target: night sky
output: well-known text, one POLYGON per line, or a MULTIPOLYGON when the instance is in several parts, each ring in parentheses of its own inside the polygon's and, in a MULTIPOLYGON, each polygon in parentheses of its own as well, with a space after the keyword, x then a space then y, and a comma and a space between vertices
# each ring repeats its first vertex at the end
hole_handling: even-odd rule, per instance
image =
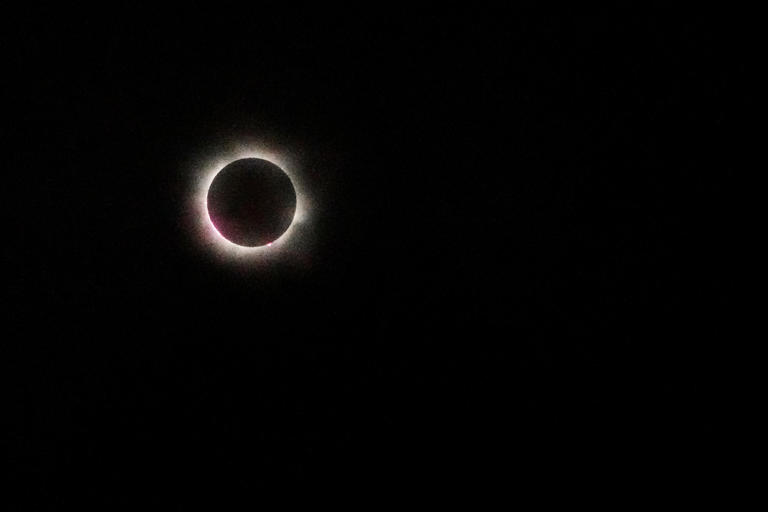
POLYGON ((573 10, 541 15, 512 10, 274 9, 256 6, 207 12, 41 11, 7 18, 6 126, 4 160, 6 305, 4 309, 2 444, 20 500, 4 510, 62 510, 86 504, 110 507, 130 503, 187 511, 196 504, 257 507, 265 495, 359 497, 361 510, 387 496, 517 496, 532 490, 542 496, 625 488, 678 486, 691 467, 706 474, 719 433, 717 410, 724 396, 721 355, 731 283, 719 269, 731 232, 724 211, 733 167, 724 145, 736 103, 725 101, 723 92, 738 67, 717 40, 717 24, 700 13, 645 12, 638 6, 606 11, 573 10), (294 160, 312 204, 298 249, 274 254, 266 261, 232 262, 201 242, 189 204, 197 170, 230 146, 255 140, 294 160))

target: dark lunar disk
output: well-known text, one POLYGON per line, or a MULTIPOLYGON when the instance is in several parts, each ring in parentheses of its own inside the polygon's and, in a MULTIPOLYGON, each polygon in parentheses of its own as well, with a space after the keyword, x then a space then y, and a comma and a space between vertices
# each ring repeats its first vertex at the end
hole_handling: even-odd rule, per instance
POLYGON ((288 175, 275 164, 259 158, 245 158, 233 162, 224 167, 214 178, 208 191, 207 206, 211 221, 220 234, 230 241, 240 246, 253 247, 269 244, 281 236, 290 226, 294 217, 297 201, 295 189, 288 175))

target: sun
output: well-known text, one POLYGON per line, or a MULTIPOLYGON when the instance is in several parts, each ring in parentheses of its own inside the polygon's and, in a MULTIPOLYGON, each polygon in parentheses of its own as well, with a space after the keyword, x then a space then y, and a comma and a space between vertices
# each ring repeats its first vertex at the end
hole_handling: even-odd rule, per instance
POLYGON ((250 143, 234 145, 228 149, 220 149, 218 153, 197 163, 193 179, 191 206, 194 232, 198 243, 222 260, 237 262, 253 262, 264 261, 306 251, 306 233, 310 219, 309 210, 309 198, 302 179, 299 163, 287 153, 275 151, 262 144, 250 143), (255 247, 240 246, 226 239, 215 227, 209 215, 207 201, 208 191, 214 178, 224 167, 232 162, 245 158, 259 158, 277 165, 288 175, 296 193, 296 207, 292 223, 280 237, 268 244, 255 247))

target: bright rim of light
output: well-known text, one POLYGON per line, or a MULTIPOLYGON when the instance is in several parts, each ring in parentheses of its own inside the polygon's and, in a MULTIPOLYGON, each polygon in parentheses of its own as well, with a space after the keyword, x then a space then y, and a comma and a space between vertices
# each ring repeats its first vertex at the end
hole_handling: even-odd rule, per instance
POLYGON ((276 253, 296 248, 300 241, 296 231, 308 221, 307 199, 293 161, 285 155, 259 146, 249 146, 239 148, 219 155, 201 166, 195 183, 194 206, 198 229, 203 243, 221 256, 238 259, 264 258, 276 253), (254 247, 240 246, 226 239, 216 228, 210 218, 207 203, 208 190, 216 175, 228 164, 244 158, 259 158, 270 162, 278 166, 289 176, 296 194, 296 207, 292 223, 280 237, 265 245, 254 247))

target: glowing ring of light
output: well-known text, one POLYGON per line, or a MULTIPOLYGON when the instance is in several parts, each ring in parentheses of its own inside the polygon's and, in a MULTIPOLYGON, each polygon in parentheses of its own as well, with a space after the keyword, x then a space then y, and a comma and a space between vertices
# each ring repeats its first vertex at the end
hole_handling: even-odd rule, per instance
POLYGON ((242 147, 211 159, 200 167, 196 178, 193 204, 198 232, 203 244, 209 247, 219 256, 239 260, 264 259, 291 250, 297 249, 301 241, 297 232, 302 225, 308 222, 308 198, 294 162, 286 156, 262 147, 250 146, 242 147), (226 239, 215 227, 210 218, 207 202, 208 191, 215 176, 229 163, 244 158, 257 158, 265 160, 276 165, 286 173, 291 181, 296 194, 296 207, 292 223, 281 236, 269 244, 255 247, 240 246, 226 239))

